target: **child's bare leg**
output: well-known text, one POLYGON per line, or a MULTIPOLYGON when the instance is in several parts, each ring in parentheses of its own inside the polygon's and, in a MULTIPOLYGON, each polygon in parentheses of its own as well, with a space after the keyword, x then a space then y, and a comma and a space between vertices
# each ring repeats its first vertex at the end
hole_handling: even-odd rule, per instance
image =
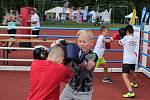
POLYGON ((104 82, 111 83, 112 83, 112 81, 109 77, 108 72, 108 67, 106 63, 103 63, 102 65, 104 69, 104 77, 102 81, 104 82))
POLYGON ((10 37, 10 40, 8 44, 8 47, 11 47, 15 42, 14 43, 15 39, 16 38, 10 37))
POLYGON ((98 59, 96 63, 96 68, 99 68, 100 66, 100 59, 98 59))
POLYGON ((130 83, 130 81, 128 77, 128 73, 124 73, 123 72, 122 77, 127 88, 129 92, 126 93, 122 95, 122 96, 126 98, 130 98, 135 96, 135 94, 130 83))
POLYGON ((131 85, 132 87, 137 88, 138 86, 137 81, 138 77, 137 79, 137 72, 136 74, 133 70, 131 73, 131 76, 132 80, 131 85))
POLYGON ((135 72, 131 72, 131 76, 133 80, 133 82, 136 82, 137 80, 137 74, 135 72))
POLYGON ((133 92, 133 90, 130 84, 130 79, 129 81, 128 74, 127 73, 123 73, 122 76, 123 79, 127 88, 129 92, 133 92))
POLYGON ((104 69, 104 77, 107 76, 108 76, 108 68, 105 62, 103 65, 102 63, 102 65, 104 69))

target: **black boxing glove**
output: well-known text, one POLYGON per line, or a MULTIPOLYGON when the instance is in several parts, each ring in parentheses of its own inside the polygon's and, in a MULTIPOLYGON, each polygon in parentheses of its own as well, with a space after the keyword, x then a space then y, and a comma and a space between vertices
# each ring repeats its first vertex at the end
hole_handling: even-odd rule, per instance
POLYGON ((51 47, 51 48, 57 45, 58 46, 62 46, 63 47, 67 45, 69 43, 65 42, 67 41, 63 39, 59 39, 57 40, 49 46, 51 47))
POLYGON ((126 28, 120 28, 119 31, 119 35, 120 39, 123 39, 126 34, 126 28))
POLYGON ((46 60, 48 56, 49 50, 47 47, 40 45, 36 46, 35 45, 33 52, 33 58, 35 59, 42 60, 46 60))
POLYGON ((77 45, 73 43, 70 43, 66 45, 65 48, 65 61, 69 63, 71 61, 73 61, 77 64, 82 64, 85 60, 85 55, 83 51, 78 47, 80 46, 77 46, 77 45))

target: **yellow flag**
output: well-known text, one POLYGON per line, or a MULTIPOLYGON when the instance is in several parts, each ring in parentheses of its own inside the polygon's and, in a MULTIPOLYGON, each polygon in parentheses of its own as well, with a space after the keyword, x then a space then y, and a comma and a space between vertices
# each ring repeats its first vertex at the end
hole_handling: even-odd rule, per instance
POLYGON ((133 14, 131 19, 130 20, 129 24, 134 25, 135 24, 136 14, 136 9, 133 9, 133 14))

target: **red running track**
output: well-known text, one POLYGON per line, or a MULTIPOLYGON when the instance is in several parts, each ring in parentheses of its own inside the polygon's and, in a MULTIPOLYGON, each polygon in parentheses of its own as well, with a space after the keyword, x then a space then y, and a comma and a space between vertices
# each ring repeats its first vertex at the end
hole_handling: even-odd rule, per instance
MULTIPOLYGON (((29 72, 23 72, 5 71, 1 71, 0 74, 0 100, 26 100, 27 94, 28 96, 29 80, 29 72)), ((114 73, 110 74, 110 75, 114 82, 112 84, 102 83, 101 81, 102 77, 102 73, 94 73, 94 91, 92 100, 130 100, 128 99, 122 98, 122 94, 127 91, 126 87, 121 78, 121 73, 114 73)), ((136 97, 133 99, 136 100, 150 100, 150 94, 149 96, 150 90, 149 86, 150 84, 150 79, 146 77, 146 76, 141 73, 142 74, 138 74, 139 79, 138 82, 140 85, 140 87, 136 89, 135 88, 136 97)), ((61 84, 62 90, 65 84, 61 84)))

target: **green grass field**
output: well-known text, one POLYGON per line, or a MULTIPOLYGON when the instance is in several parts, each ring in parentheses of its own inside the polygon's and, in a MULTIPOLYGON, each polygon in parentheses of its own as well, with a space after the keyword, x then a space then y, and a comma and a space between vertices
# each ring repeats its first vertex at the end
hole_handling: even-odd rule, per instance
POLYGON ((44 22, 43 21, 41 26, 46 27, 56 27, 71 28, 98 28, 103 25, 108 27, 111 28, 118 28, 126 26, 126 24, 107 24, 109 23, 105 24, 107 23, 103 23, 100 25, 96 25, 93 23, 84 22, 80 23, 76 22, 64 22, 66 23, 61 22, 47 21, 44 22))

